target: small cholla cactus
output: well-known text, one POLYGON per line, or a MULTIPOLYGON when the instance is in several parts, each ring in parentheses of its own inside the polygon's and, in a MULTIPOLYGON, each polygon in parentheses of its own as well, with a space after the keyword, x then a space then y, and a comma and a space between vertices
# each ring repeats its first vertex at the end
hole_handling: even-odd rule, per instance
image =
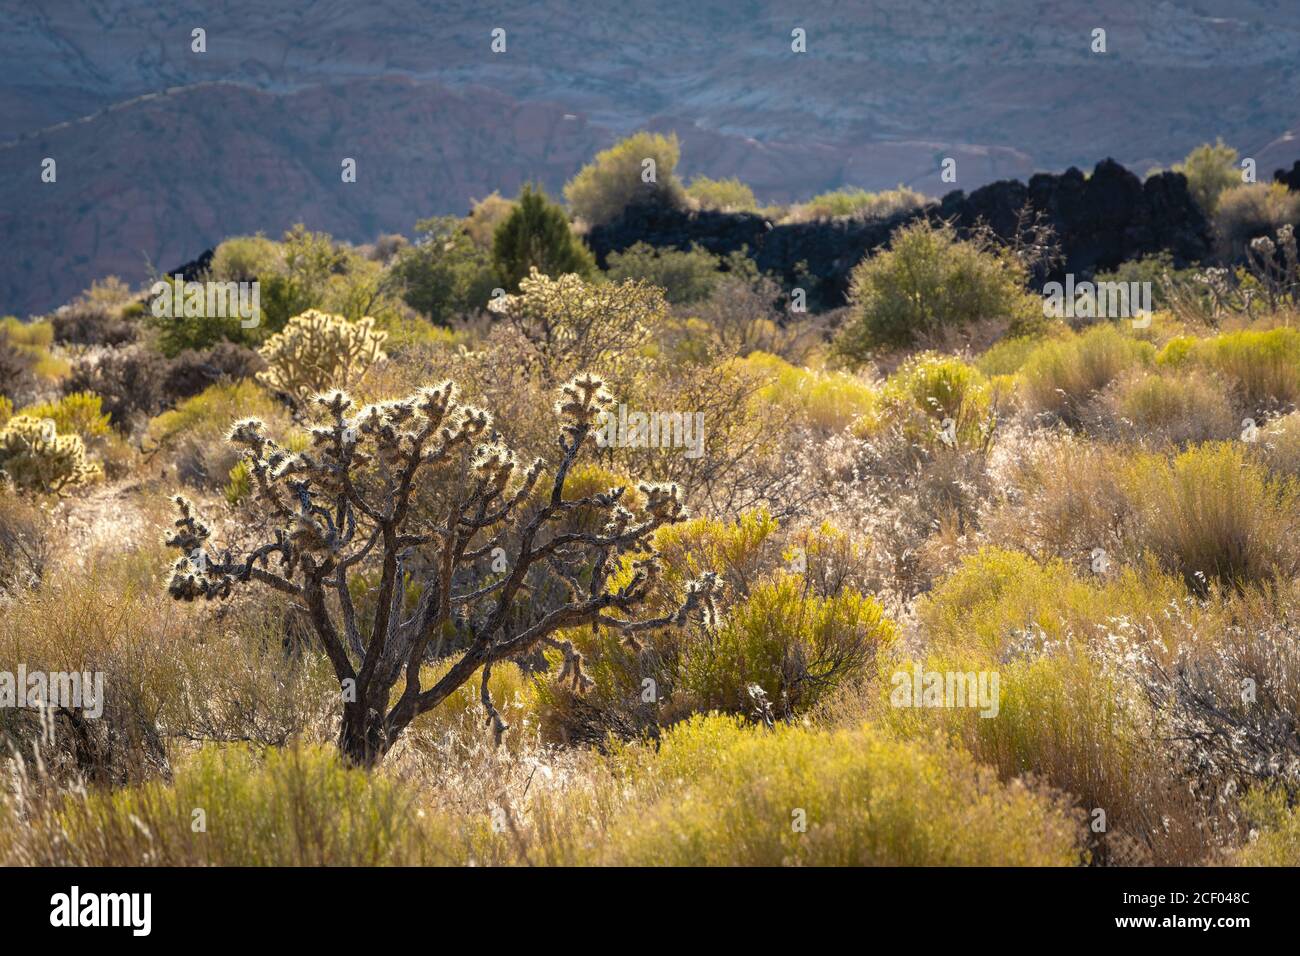
POLYGON ((360 407, 342 390, 315 396, 310 450, 294 454, 278 445, 254 418, 235 423, 228 439, 245 450, 243 460, 271 539, 240 556, 212 547, 211 531, 184 498, 175 499, 180 514, 166 543, 179 551, 168 590, 176 600, 223 599, 245 582, 256 581, 292 596, 304 605, 343 690, 340 747, 350 760, 370 766, 384 755, 414 718, 437 705, 481 671, 481 701, 496 739, 508 728, 487 692, 492 664, 551 646, 565 655, 559 679, 578 691, 591 685, 573 645, 556 636, 569 627, 607 628, 635 647, 635 634, 652 628, 682 627, 692 618, 716 619, 717 578, 711 572, 688 584, 680 606, 659 618, 632 619, 660 574, 651 538, 657 528, 686 518, 680 490, 674 485, 642 485, 643 507, 624 506, 625 487, 567 500, 564 485, 582 448, 591 444, 596 417, 611 401, 600 378, 586 373, 563 385, 556 410, 560 420, 559 457, 547 490, 536 488, 548 466, 541 458, 525 466, 500 440, 486 411, 458 402, 452 382, 423 389, 404 399, 360 407), (362 622, 349 585, 359 573, 378 577, 373 616, 362 622), (455 651, 452 664, 430 688, 422 685, 421 666, 446 655, 449 634, 455 651))
POLYGON ((1276 240, 1265 236, 1257 237, 1249 243, 1247 251, 1247 267, 1261 287, 1271 311, 1285 304, 1293 302, 1300 291, 1300 259, 1293 225, 1286 224, 1277 229, 1276 240))
POLYGON ((87 459, 82 439, 76 434, 58 434, 54 420, 20 415, 8 420, 0 430, 0 468, 17 486, 40 492, 57 493, 67 487, 85 483, 99 476, 101 472, 98 465, 87 459))
POLYGON ((310 310, 291 319, 282 331, 274 335, 258 352, 268 363, 268 369, 257 374, 257 380, 271 389, 286 394, 302 405, 314 394, 333 388, 347 388, 356 384, 372 366, 387 357, 382 348, 388 333, 374 330, 374 319, 367 317, 353 323, 340 316, 310 310))

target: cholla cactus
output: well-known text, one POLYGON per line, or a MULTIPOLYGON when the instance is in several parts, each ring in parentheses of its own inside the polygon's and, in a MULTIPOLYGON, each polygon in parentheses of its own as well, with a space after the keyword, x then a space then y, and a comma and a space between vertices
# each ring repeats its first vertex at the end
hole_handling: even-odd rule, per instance
POLYGON ((1275 310, 1285 303, 1293 302, 1300 287, 1300 258, 1293 225, 1286 224, 1277 229, 1276 240, 1265 236, 1252 240, 1247 249, 1247 266, 1262 288, 1270 310, 1275 310))
POLYGON ((290 595, 304 604, 343 689, 340 747, 351 760, 368 766, 383 756, 414 717, 436 706, 481 670, 481 697, 488 721, 497 737, 507 728, 486 690, 492 664, 549 646, 564 653, 563 679, 578 688, 589 684, 573 645, 556 637, 563 629, 586 626, 611 628, 632 644, 634 634, 652 628, 681 626, 694 615, 713 614, 714 575, 690 583, 679 607, 663 617, 634 621, 629 615, 646 597, 660 570, 649 540, 656 529, 686 517, 676 486, 642 485, 645 505, 634 510, 622 504, 626 488, 566 500, 564 484, 581 450, 590 443, 596 416, 611 400, 600 378, 585 374, 564 385, 556 409, 561 422, 558 459, 547 489, 537 487, 548 466, 541 458, 524 467, 496 436, 489 413, 459 402, 452 382, 423 389, 405 399, 358 407, 340 390, 313 398, 318 415, 310 450, 295 455, 278 445, 255 419, 235 423, 229 440, 241 446, 259 506, 273 531, 268 541, 240 556, 212 548, 210 530, 184 498, 175 499, 181 513, 167 544, 181 551, 168 590, 180 600, 224 598, 245 582, 256 581, 290 595), (350 577, 376 571, 379 581, 372 619, 362 622, 349 588, 350 577), (454 662, 430 688, 422 686, 420 666, 455 649, 454 662), (414 611, 405 614, 405 597, 417 593, 414 611), (560 592, 549 605, 540 595, 560 592), (404 675, 395 703, 392 692, 404 675))
POLYGON ((356 384, 374 364, 387 358, 382 348, 388 333, 374 330, 374 319, 366 317, 354 323, 339 316, 310 310, 291 319, 282 331, 274 335, 258 352, 270 367, 256 376, 258 381, 304 404, 314 394, 333 388, 347 388, 356 384))
POLYGON ((8 420, 0 431, 0 468, 19 486, 37 491, 57 493, 67 487, 89 482, 100 474, 100 467, 87 459, 82 439, 76 434, 58 435, 54 420, 20 415, 8 420))

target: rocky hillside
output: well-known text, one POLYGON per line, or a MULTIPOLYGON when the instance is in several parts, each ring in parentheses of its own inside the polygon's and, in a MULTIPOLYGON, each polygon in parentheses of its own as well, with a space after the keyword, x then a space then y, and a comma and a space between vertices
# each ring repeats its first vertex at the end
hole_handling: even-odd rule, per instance
POLYGON ((554 3, 388 0, 382 7, 331 0, 309 3, 146 4, 141 0, 69 0, 52 10, 36 4, 7 12, 0 47, 7 70, 0 97, 0 231, 11 252, 0 269, 0 312, 47 310, 105 272, 141 279, 149 262, 163 268, 197 254, 226 234, 264 230, 274 235, 297 219, 353 240, 405 229, 423 214, 464 211, 470 199, 533 177, 555 189, 597 149, 636 127, 676 131, 683 137, 683 173, 742 177, 766 200, 789 201, 843 184, 883 189, 903 182, 937 196, 951 189, 936 176, 940 158, 954 156, 961 190, 1110 156, 1136 172, 1175 161, 1197 143, 1221 135, 1248 156, 1260 152, 1262 176, 1300 157, 1296 110, 1300 8, 1273 0, 1184 0, 1141 5, 1105 0, 1085 12, 1058 0, 984 0, 963 6, 960 17, 938 0, 892 0, 849 8, 824 0, 791 8, 774 0, 663 0, 649 17, 636 4, 592 6, 594 16, 554 3), (358 183, 342 188, 338 170, 343 155, 359 159, 358 183), (42 187, 39 162, 50 155, 59 161, 59 183, 42 187), (1107 29, 1107 54, 1089 52, 1092 29, 1107 29), (191 53, 191 30, 206 29, 207 53, 191 53), (807 54, 790 51, 794 28, 806 30, 807 54), (506 30, 506 52, 491 53, 491 30, 506 30))

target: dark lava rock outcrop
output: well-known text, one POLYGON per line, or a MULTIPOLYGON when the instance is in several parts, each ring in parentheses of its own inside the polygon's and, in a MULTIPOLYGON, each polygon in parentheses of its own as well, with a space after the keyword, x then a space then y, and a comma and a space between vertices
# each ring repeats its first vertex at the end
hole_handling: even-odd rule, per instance
POLYGON ((1189 193, 1184 175, 1168 171, 1142 180, 1109 158, 1098 164, 1090 177, 1073 167, 1060 174, 1036 174, 1026 184, 1012 180, 993 183, 966 194, 958 190, 925 207, 887 219, 870 221, 841 220, 775 225, 755 214, 684 210, 652 201, 631 206, 617 220, 593 229, 586 238, 602 266, 608 253, 621 251, 638 242, 687 250, 693 243, 722 256, 745 248, 760 269, 807 288, 810 307, 827 308, 844 304, 850 271, 866 254, 887 243, 894 228, 920 216, 950 221, 964 232, 983 222, 1003 239, 1015 233, 1021 211, 1028 204, 1054 228, 1064 260, 1053 273, 1038 277, 1039 282, 1062 278, 1067 271, 1081 280, 1133 258, 1168 250, 1179 267, 1208 258, 1211 248, 1209 224, 1189 193))

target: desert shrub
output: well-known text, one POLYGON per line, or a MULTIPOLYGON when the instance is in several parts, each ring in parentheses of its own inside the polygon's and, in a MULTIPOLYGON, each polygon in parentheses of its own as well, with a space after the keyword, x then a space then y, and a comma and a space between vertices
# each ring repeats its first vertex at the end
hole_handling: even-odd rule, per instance
POLYGON ((652 409, 683 413, 682 423, 691 423, 693 435, 684 435, 687 444, 667 449, 631 441, 605 450, 604 458, 612 466, 677 484, 684 489, 691 506, 707 513, 730 517, 750 508, 763 506, 782 516, 796 514, 818 491, 808 479, 809 470, 820 467, 814 462, 796 459, 802 449, 801 429, 812 427, 801 419, 796 402, 762 405, 759 395, 771 376, 744 364, 725 360, 702 366, 659 360, 638 366, 634 356, 625 361, 619 395, 631 409, 652 409))
POLYGON ((1300 226, 1300 194, 1293 193, 1280 183, 1255 183, 1236 187, 1221 195, 1213 217, 1213 227, 1220 254, 1230 260, 1244 259, 1250 241, 1261 236, 1271 236, 1283 225, 1300 226))
POLYGON ((242 236, 226 239, 215 248, 209 270, 211 278, 218 281, 253 281, 276 274, 284 269, 284 254, 278 243, 259 234, 254 236, 242 236))
POLYGON ((1277 788, 1271 790, 1258 790, 1250 792, 1242 804, 1251 824, 1251 841, 1234 852, 1230 862, 1233 866, 1294 867, 1300 866, 1300 807, 1290 803, 1284 790, 1277 788))
MULTIPOLYGON (((118 783, 167 769, 161 728, 167 723, 168 710, 181 699, 178 662, 197 639, 193 617, 168 612, 166 600, 154 594, 156 566, 144 581, 138 565, 158 561, 161 556, 156 537, 152 543, 117 539, 87 555, 79 568, 63 566, 17 600, 0 604, 0 668, 13 674, 21 663, 31 672, 103 675, 101 698, 83 701, 86 710, 103 708, 95 720, 76 708, 59 708, 53 715, 53 734, 43 730, 40 715, 28 708, 0 708, 0 744, 9 755, 13 746, 30 761, 38 751, 47 771, 65 783, 78 776, 91 783, 118 783)), ((146 538, 162 530, 147 521, 146 538)))
MULTIPOLYGON (((393 779, 347 768, 332 751, 319 747, 298 746, 259 753, 247 747, 206 747, 187 760, 171 782, 151 781, 113 792, 94 791, 47 802, 29 825, 35 830, 8 843, 5 862, 31 865, 134 866, 146 865, 295 866, 462 864, 469 858, 468 846, 456 847, 457 835, 442 828, 440 815, 417 813, 415 790, 393 779), (58 850, 40 847, 55 833, 63 834, 58 850), (195 832, 195 809, 203 811, 204 829, 195 832)), ((481 837, 490 832, 485 817, 481 837)))
POLYGON ((91 392, 101 397, 103 409, 114 421, 125 425, 138 415, 153 415, 162 409, 166 400, 165 383, 170 362, 156 351, 140 345, 132 345, 121 348, 98 350, 77 360, 63 386, 68 393, 91 392))
POLYGON ((1021 369, 1030 356, 1040 344, 1040 339, 1028 336, 1008 337, 999 340, 974 358, 973 363, 984 375, 991 377, 1005 375, 1013 375, 1021 369))
POLYGON ((1025 291, 1026 271, 1015 257, 981 240, 960 241, 951 227, 921 221, 896 229, 888 248, 868 257, 853 270, 851 281, 852 316, 836 338, 836 351, 851 361, 864 361, 875 347, 907 343, 917 336, 989 318, 1011 317, 1022 325, 1042 316, 1041 303, 1025 291))
POLYGON ((284 409, 253 382, 245 380, 237 383, 223 383, 212 386, 152 419, 147 426, 147 443, 175 464, 178 477, 186 483, 202 487, 216 487, 226 481, 240 454, 224 441, 232 422, 246 416, 256 416, 281 431, 287 429, 288 421, 284 409))
POLYGON ((726 258, 727 271, 717 277, 712 291, 707 298, 691 305, 686 314, 703 321, 716 345, 713 354, 745 356, 754 351, 770 352, 789 362, 801 363, 813 352, 821 349, 824 342, 824 330, 811 322, 799 322, 791 315, 782 311, 783 292, 778 283, 768 276, 759 275, 746 255, 738 253, 726 258))
POLYGON ((1086 408, 1100 392, 1127 371, 1150 364, 1156 355, 1154 345, 1136 339, 1110 324, 1099 324, 1076 336, 1042 343, 1026 360, 1020 371, 1022 400, 1031 412, 1052 415, 1073 426, 1081 425, 1086 408))
POLYGON ((265 287, 259 290, 259 310, 246 320, 238 314, 238 297, 228 295, 224 311, 214 296, 212 304, 216 311, 226 313, 208 316, 208 285, 194 286, 190 291, 201 290, 195 295, 187 297, 184 283, 178 283, 174 277, 166 277, 157 281, 151 292, 153 303, 143 319, 152 330, 158 348, 166 357, 173 357, 185 349, 204 350, 224 340, 252 346, 261 340, 267 306, 265 287), (182 306, 178 309, 174 306, 178 300, 182 306))
POLYGON ((1204 143, 1192 150, 1182 163, 1174 166, 1174 171, 1183 173, 1193 198, 1208 217, 1215 214, 1221 195, 1243 185, 1241 170, 1237 165, 1238 151, 1218 139, 1214 145, 1204 143))
POLYGON ((900 427, 909 440, 932 445, 939 441, 951 444, 984 444, 990 436, 995 422, 993 388, 979 370, 957 358, 929 353, 922 353, 907 360, 885 383, 880 393, 878 410, 869 420, 870 429, 877 430, 892 425, 900 427))
POLYGON ((508 292, 516 292, 534 269, 555 279, 572 273, 587 279, 597 272, 594 257, 572 230, 563 209, 549 200, 541 189, 525 186, 508 217, 501 222, 494 233, 492 249, 492 263, 501 286, 508 292))
POLYGON ((45 493, 58 493, 67 488, 86 483, 100 476, 101 471, 98 465, 88 459, 82 439, 78 434, 58 434, 53 421, 20 415, 9 419, 0 430, 0 470, 17 485, 28 490, 45 493))
POLYGON ((698 712, 713 710, 752 713, 759 695, 779 720, 807 710, 842 683, 860 677, 879 651, 896 640, 896 629, 876 600, 849 588, 828 599, 811 594, 800 575, 781 575, 754 588, 744 600, 730 609, 711 642, 702 647, 687 647, 681 663, 680 689, 698 712))
POLYGON ((437 217, 418 221, 416 243, 400 250, 391 269, 392 276, 401 284, 403 301, 435 325, 447 325, 457 316, 484 309, 497 282, 488 253, 477 245, 458 219, 451 217, 437 217))
POLYGON ((18 413, 32 418, 52 420, 58 433, 79 435, 85 443, 108 436, 111 432, 110 415, 102 411, 102 398, 90 392, 72 392, 55 401, 24 408, 18 413))
POLYGON ((564 683, 537 687, 537 700, 544 733, 550 740, 602 742, 607 734, 630 737, 674 723, 691 714, 717 710, 768 722, 806 713, 838 687, 870 677, 870 663, 896 640, 896 629, 878 602, 856 589, 854 542, 829 524, 794 536, 798 550, 783 550, 778 522, 762 508, 743 513, 735 522, 701 517, 661 529, 653 541, 664 568, 648 593, 650 608, 662 613, 672 609, 674 597, 687 582, 711 570, 719 576, 722 605, 720 625, 651 633, 631 648, 607 636, 577 633, 566 635, 580 654, 591 684, 580 696, 564 683))
POLYGON ((684 203, 684 192, 674 173, 680 154, 679 142, 675 134, 667 136, 646 132, 638 132, 596 155, 593 161, 581 169, 564 187, 564 196, 575 216, 592 225, 600 225, 615 219, 629 204, 652 196, 679 206, 684 203), (647 160, 654 162, 654 179, 650 183, 642 180, 647 160))
POLYGON ((68 361, 50 352, 53 341, 53 325, 47 321, 24 322, 12 316, 6 316, 0 322, 0 353, 9 352, 2 361, 14 368, 17 377, 14 382, 3 382, 4 394, 15 399, 26 399, 28 395, 24 388, 35 388, 42 384, 62 378, 69 369, 68 361))
POLYGON ((204 351, 198 352, 187 350, 181 352, 168 364, 163 382, 163 398, 170 403, 196 395, 217 382, 236 382, 246 379, 252 379, 267 368, 266 362, 257 352, 232 342, 221 342, 204 351))
POLYGON ((1057 558, 1040 563, 1026 554, 988 546, 967 557, 918 604, 917 616, 933 647, 940 653, 953 653, 988 662, 998 661, 1019 645, 1039 638, 1057 642, 1069 638, 1086 643, 1104 638, 1113 621, 1123 618, 1143 619, 1164 614, 1168 606, 1186 597, 1178 581, 1149 567, 1119 568, 1112 575, 1083 578, 1082 561, 1073 568, 1057 558))
POLYGON ((632 777, 640 805, 626 814, 606 845, 601 861, 618 864, 771 865, 1071 865, 1080 862, 1079 823, 1058 798, 1015 782, 1003 785, 964 752, 937 742, 929 747, 890 741, 868 727, 830 731, 785 725, 772 732, 754 731, 728 717, 698 717, 673 729, 661 740, 657 755, 637 759, 632 777))
POLYGON ((1197 639, 1182 641, 1172 656, 1155 653, 1150 645, 1134 649, 1120 645, 1127 673, 1134 673, 1154 714, 1151 736, 1166 742, 1167 753, 1196 791, 1212 799, 1256 788, 1284 788, 1294 799, 1300 792, 1300 652, 1295 643, 1296 608, 1293 581, 1283 586, 1228 596, 1214 591, 1211 598, 1224 610, 1214 628, 1203 628, 1197 639))
POLYGON ((1042 562, 1055 557, 1082 566, 1089 564, 1093 550, 1101 548, 1116 562, 1138 562, 1132 530, 1136 520, 1121 477, 1128 461, 1123 450, 1070 433, 1036 431, 995 448, 990 480, 997 492, 981 509, 981 531, 990 544, 1027 552, 1042 562))
POLYGON ((536 372, 552 382, 592 366, 611 367, 616 378, 620 362, 644 344, 667 317, 667 306, 662 290, 642 281, 593 284, 572 273, 553 278, 535 271, 521 281, 518 293, 495 298, 489 307, 523 337, 532 354, 536 372))
POLYGON ((700 516, 657 531, 653 544, 662 558, 663 569, 660 578, 651 588, 651 601, 667 608, 673 595, 687 582, 708 571, 717 573, 728 595, 743 597, 781 562, 780 525, 768 510, 760 507, 745 512, 733 520, 700 516))
MULTIPOLYGON (((995 667, 998 699, 996 713, 976 707, 881 707, 885 726, 906 739, 932 739, 936 733, 958 740, 981 764, 995 769, 1000 780, 1015 780, 1027 775, 1066 794, 1099 828, 1088 832, 1091 861, 1105 865, 1165 864, 1190 865, 1202 862, 1216 842, 1206 822, 1212 811, 1194 798, 1168 758, 1162 741, 1149 737, 1149 716, 1129 675, 1108 666, 1085 641, 1027 641, 995 664, 983 658, 946 655, 932 656, 920 665, 927 672, 971 674, 995 667)), ((904 665, 900 672, 912 679, 912 669, 904 665)))
POLYGON ((253 347, 284 328, 292 318, 314 308, 355 321, 367 315, 384 320, 400 309, 400 302, 395 298, 393 277, 367 251, 336 242, 328 233, 311 231, 296 223, 276 244, 261 237, 239 237, 228 260, 222 260, 220 248, 213 267, 231 273, 256 270, 253 275, 240 276, 239 281, 258 281, 260 311, 252 328, 232 329, 228 323, 205 323, 205 336, 186 335, 163 345, 170 356, 184 348, 203 349, 223 338, 253 347))
POLYGON ((383 265, 390 264, 397 254, 409 245, 409 241, 403 235, 395 233, 381 233, 369 247, 368 255, 373 261, 383 265))
POLYGON ((114 424, 125 431, 136 417, 156 415, 167 406, 200 393, 218 382, 236 382, 253 376, 266 368, 265 362, 252 350, 231 342, 220 342, 205 351, 184 350, 171 360, 150 349, 134 345, 122 348, 97 350, 79 359, 63 384, 64 393, 92 392, 101 398, 104 412, 112 418, 114 424))
POLYGON ((0 327, 12 343, 18 347, 36 351, 49 349, 54 340, 54 330, 52 324, 48 321, 24 322, 13 316, 6 316, 0 323, 0 327))
POLYGON ((1112 271, 1096 273, 1093 281, 1099 286, 1103 283, 1147 283, 1151 286, 1152 307, 1155 311, 1170 307, 1170 289, 1188 283, 1196 273, 1195 269, 1175 269, 1171 254, 1163 252, 1124 261, 1112 271))
POLYGON ((757 212, 758 204, 751 188, 737 178, 715 179, 700 175, 693 178, 685 190, 686 195, 701 209, 716 210, 726 212, 757 212))
POLYGON ((338 687, 327 659, 310 640, 310 627, 302 610, 277 596, 259 603, 235 602, 219 617, 200 615, 195 627, 201 638, 182 651, 174 662, 179 687, 168 693, 160 720, 165 731, 189 741, 248 742, 260 746, 288 746, 292 741, 328 742, 332 734, 332 711, 338 687))
POLYGON ((739 366, 760 372, 768 381, 755 397, 762 407, 787 407, 800 423, 825 431, 842 431, 873 411, 877 404, 877 395, 869 385, 856 376, 840 371, 819 371, 793 365, 774 355, 755 350, 737 362, 739 366))
POLYGON ((1300 486, 1292 479, 1270 475, 1264 467, 1250 461, 1246 449, 1238 442, 1201 445, 1187 450, 1171 460, 1160 454, 1137 455, 1125 473, 1126 491, 1134 504, 1140 540, 1171 571, 1182 575, 1190 588, 1203 593, 1213 581, 1238 587, 1296 574, 1300 567, 1300 550, 1295 533, 1300 526, 1300 486))
POLYGON ((501 196, 499 192, 495 191, 482 199, 473 201, 469 215, 464 218, 464 228, 477 247, 487 251, 491 251, 496 230, 515 209, 517 203, 501 196))
POLYGON ((353 324, 340 316, 310 310, 293 318, 282 331, 275 334, 258 352, 269 368, 255 376, 258 382, 302 404, 314 394, 333 388, 346 388, 355 385, 371 367, 387 358, 382 347, 387 335, 374 329, 374 320, 366 317, 353 324))
POLYGON ((98 302, 83 300, 62 307, 50 316, 54 341, 63 344, 91 346, 120 346, 134 341, 139 331, 138 323, 124 317, 121 312, 98 302))
POLYGON ((1181 445, 1233 437, 1239 430, 1237 417, 1226 388, 1217 378, 1194 370, 1174 374, 1138 372, 1121 377, 1102 394, 1088 418, 1089 429, 1138 443, 1157 445, 1170 444, 1181 445))
POLYGON ((795 222, 844 217, 852 217, 860 219, 877 219, 886 218, 924 206, 928 200, 923 194, 901 185, 896 189, 874 193, 858 188, 851 187, 823 193, 794 208, 788 218, 795 222))
POLYGON ((1188 363, 1202 366, 1222 376, 1234 386, 1243 413, 1258 415, 1281 406, 1300 402, 1300 331, 1286 326, 1267 330, 1241 330, 1203 339, 1180 337, 1167 342, 1158 357, 1159 364, 1180 370, 1188 363))
POLYGON ((638 242, 622 252, 609 254, 607 268, 610 279, 617 281, 632 279, 646 281, 663 289, 668 302, 674 304, 691 304, 707 298, 715 287, 719 278, 718 259, 697 245, 686 251, 670 248, 655 248, 643 242, 638 242))

